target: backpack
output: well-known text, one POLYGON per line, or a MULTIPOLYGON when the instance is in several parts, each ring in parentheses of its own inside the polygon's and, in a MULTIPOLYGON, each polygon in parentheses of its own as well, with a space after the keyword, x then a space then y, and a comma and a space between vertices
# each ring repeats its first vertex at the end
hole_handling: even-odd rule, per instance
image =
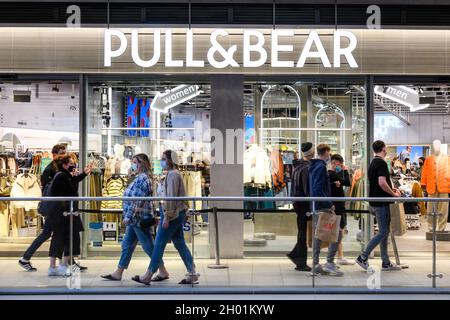
MULTIPOLYGON (((38 213, 45 217, 48 217, 54 210, 55 209, 58 202, 52 201, 40 201, 37 209, 38 213)), ((43 190, 42 195, 44 197, 51 197, 52 195, 53 183, 55 180, 56 176, 60 174, 62 172, 57 172, 53 178, 46 184, 43 190)))

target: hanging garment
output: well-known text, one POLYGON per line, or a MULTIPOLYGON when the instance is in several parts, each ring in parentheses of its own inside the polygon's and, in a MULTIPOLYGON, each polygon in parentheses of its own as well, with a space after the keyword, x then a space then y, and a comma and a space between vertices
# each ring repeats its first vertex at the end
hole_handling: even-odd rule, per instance
POLYGON ((264 186, 272 186, 272 179, 271 168, 270 160, 267 154, 263 149, 255 145, 253 145, 244 152, 244 161, 243 165, 244 173, 244 183, 251 183, 258 184, 264 186))
MULTIPOLYGON (((244 209, 250 211, 257 209, 260 210, 271 210, 275 209, 275 203, 272 201, 262 201, 258 202, 252 201, 247 201, 245 202, 244 203, 244 209)), ((244 186, 244 196, 247 197, 273 197, 273 190, 268 188, 266 189, 261 189, 259 188, 246 186, 245 188, 244 186)))
POLYGON ((19 236, 19 229, 21 229, 24 223, 25 219, 25 210, 22 208, 11 208, 10 214, 11 228, 11 234, 14 238, 19 236))
MULTIPOLYGON (((422 198, 424 197, 422 188, 419 182, 414 182, 413 186, 412 187, 412 197, 415 198, 422 198)), ((427 212, 425 202, 419 202, 418 204, 419 208, 419 212, 423 215, 426 215, 427 212)))
POLYGON ((17 169, 17 164, 15 159, 11 157, 10 156, 7 160, 7 169, 9 169, 9 173, 13 175, 15 175, 16 174, 18 170, 17 169))
POLYGON ((6 173, 7 165, 7 159, 3 157, 0 157, 0 173, 6 173))
POLYGON ((282 156, 280 152, 276 150, 275 150, 271 152, 270 158, 272 170, 272 178, 274 189, 274 193, 276 194, 280 192, 286 185, 284 179, 284 165, 282 156))
MULTIPOLYGON (((102 175, 97 172, 93 172, 89 177, 89 196, 92 197, 101 197, 102 195, 102 175)), ((93 201, 89 202, 89 208, 92 210, 100 210, 101 208, 102 202, 98 201, 93 201)), ((90 214, 90 222, 100 222, 102 221, 101 216, 101 214, 90 214)))
MULTIPOLYGON (((440 215, 436 217, 436 231, 445 231, 447 225, 449 206, 449 202, 438 202, 434 203, 430 201, 427 206, 428 220, 428 228, 430 232, 433 230, 433 216, 429 213, 432 213, 434 205, 435 205, 437 213, 440 213, 440 215)), ((427 195, 431 198, 448 198, 450 194, 446 193, 437 193, 427 195)))
POLYGON ((426 158, 422 171, 421 184, 425 186, 428 194, 441 193, 450 193, 450 158, 446 155, 437 156, 433 155, 426 158))
MULTIPOLYGON (((10 216, 9 203, 7 202, 0 202, 0 237, 5 237, 9 235, 10 216)), ((1 177, 0 180, 0 197, 9 197, 10 195, 11 190, 12 186, 12 181, 13 180, 8 177, 1 177)))
MULTIPOLYGON (((126 179, 122 177, 114 177, 114 176, 108 179, 104 187, 103 192, 103 197, 122 197, 124 192, 126 183, 126 179)), ((101 208, 104 209, 122 209, 122 201, 116 200, 111 201, 102 201, 101 208)))
MULTIPOLYGON (((201 172, 188 171, 187 171, 180 172, 181 175, 184 183, 186 192, 186 196, 199 197, 203 196, 202 195, 201 174, 201 172)), ((195 209, 197 210, 201 210, 202 208, 202 201, 196 201, 195 204, 195 209)), ((189 208, 193 209, 192 208, 192 201, 189 201, 189 208)))
POLYGON ((0 237, 7 237, 9 234, 9 223, 10 219, 9 206, 1 206, 0 209, 0 237))
MULTIPOLYGON (((19 174, 14 182, 12 187, 10 197, 41 197, 42 195, 41 188, 38 179, 36 175, 30 174, 19 174)), ((11 208, 23 208, 27 211, 33 209, 37 209, 39 201, 12 201, 11 204, 11 208)))

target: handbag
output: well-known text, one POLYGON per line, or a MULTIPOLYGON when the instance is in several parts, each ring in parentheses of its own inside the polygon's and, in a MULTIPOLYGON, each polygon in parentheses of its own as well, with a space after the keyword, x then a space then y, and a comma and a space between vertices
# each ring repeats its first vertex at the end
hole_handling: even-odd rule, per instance
POLYGON ((155 225, 156 225, 157 221, 155 217, 153 216, 145 216, 144 218, 140 220, 140 226, 142 229, 146 229, 150 228, 155 225))
POLYGON ((319 239, 324 242, 333 243, 339 242, 338 241, 339 232, 341 216, 335 214, 333 208, 328 210, 322 210, 319 216, 315 232, 315 237, 319 239))

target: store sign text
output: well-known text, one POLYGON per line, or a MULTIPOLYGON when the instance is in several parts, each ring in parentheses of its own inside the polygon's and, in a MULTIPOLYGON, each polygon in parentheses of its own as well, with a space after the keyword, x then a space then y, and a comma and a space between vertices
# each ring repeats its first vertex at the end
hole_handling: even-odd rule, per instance
POLYGON ((157 111, 161 112, 166 113, 172 108, 197 96, 203 92, 199 90, 199 85, 181 85, 165 93, 158 92, 152 101, 150 108, 157 111))
MULTIPOLYGON (((209 49, 205 52, 208 64, 213 67, 219 69, 230 67, 258 68, 268 63, 274 68, 303 68, 309 58, 319 58, 324 68, 341 68, 341 59, 345 59, 351 68, 358 68, 358 64, 353 56, 353 52, 357 46, 357 38, 352 32, 343 30, 335 30, 333 34, 333 58, 331 62, 323 44, 321 37, 317 31, 310 31, 301 51, 297 61, 281 59, 280 54, 294 52, 294 44, 279 44, 287 39, 296 37, 294 30, 290 29, 273 29, 270 36, 270 61, 268 61, 269 50, 264 47, 266 40, 265 36, 261 31, 249 29, 242 32, 242 43, 224 46, 218 41, 228 42, 232 40, 227 30, 221 29, 216 29, 209 35, 209 49), (238 50, 238 45, 242 45, 243 60, 241 65, 235 59, 235 54, 238 50), (347 45, 342 45, 345 37, 347 45), (258 57, 252 59, 252 53, 258 57)), ((187 28, 185 35, 185 60, 174 60, 172 51, 173 37, 171 29, 164 29, 164 36, 165 44, 164 61, 165 67, 190 67, 201 68, 205 67, 206 60, 194 60, 194 31, 187 28)), ((148 68, 154 66, 161 60, 161 29, 153 29, 153 53, 151 58, 145 59, 139 54, 139 48, 144 45, 140 42, 138 30, 131 30, 131 55, 134 63, 143 68, 148 68)), ((104 33, 104 67, 111 67, 113 59, 122 56, 127 50, 129 42, 124 32, 114 29, 106 29, 104 33), (118 46, 113 47, 113 38, 118 39, 118 46)))
POLYGON ((392 115, 375 115, 374 120, 375 120, 374 127, 374 138, 377 140, 384 140, 395 132, 397 132, 397 129, 403 129, 404 126, 400 119, 392 115))
POLYGON ((429 104, 420 104, 420 99, 419 95, 417 91, 411 88, 404 86, 374 86, 374 92, 379 95, 383 96, 383 97, 403 105, 409 107, 411 112, 418 111, 429 107, 429 104))

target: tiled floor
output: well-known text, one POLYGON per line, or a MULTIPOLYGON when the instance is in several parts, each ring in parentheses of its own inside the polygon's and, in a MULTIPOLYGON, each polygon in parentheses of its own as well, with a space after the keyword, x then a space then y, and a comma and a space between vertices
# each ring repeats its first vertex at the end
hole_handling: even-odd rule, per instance
MULTIPOLYGON (((196 261, 200 278, 200 287, 259 287, 263 286, 274 287, 295 287, 310 288, 312 284, 311 274, 295 271, 291 262, 277 258, 271 259, 253 259, 228 260, 223 262, 228 265, 229 269, 211 269, 207 267, 214 261, 201 259, 196 261)), ((51 278, 46 275, 48 261, 44 259, 37 259, 33 261, 39 271, 28 274, 17 265, 17 259, 0 259, 0 288, 20 288, 25 289, 66 288, 67 279, 61 278, 51 278)), ((129 270, 125 274, 123 281, 117 282, 103 281, 99 276, 113 271, 117 262, 116 260, 82 260, 83 264, 89 267, 88 272, 81 274, 81 288, 135 288, 140 286, 129 279, 134 275, 143 273, 147 267, 148 261, 143 258, 136 258, 132 263, 129 270)), ((416 287, 431 288, 431 280, 427 276, 431 271, 431 261, 427 259, 405 259, 401 262, 409 264, 410 268, 397 272, 382 272, 379 279, 380 288, 399 287, 416 287)), ((316 277, 315 282, 316 287, 344 287, 367 288, 367 284, 372 279, 378 280, 357 266, 344 266, 340 269, 346 274, 340 278, 325 276, 316 277)), ((168 282, 154 284, 153 287, 179 287, 177 283, 185 275, 184 266, 180 260, 170 257, 166 262, 167 267, 171 274, 171 278, 168 282)), ((450 259, 440 258, 437 264, 438 273, 443 274, 443 278, 436 281, 439 288, 450 288, 450 259)), ((380 262, 376 258, 371 264, 376 267, 380 262)))

